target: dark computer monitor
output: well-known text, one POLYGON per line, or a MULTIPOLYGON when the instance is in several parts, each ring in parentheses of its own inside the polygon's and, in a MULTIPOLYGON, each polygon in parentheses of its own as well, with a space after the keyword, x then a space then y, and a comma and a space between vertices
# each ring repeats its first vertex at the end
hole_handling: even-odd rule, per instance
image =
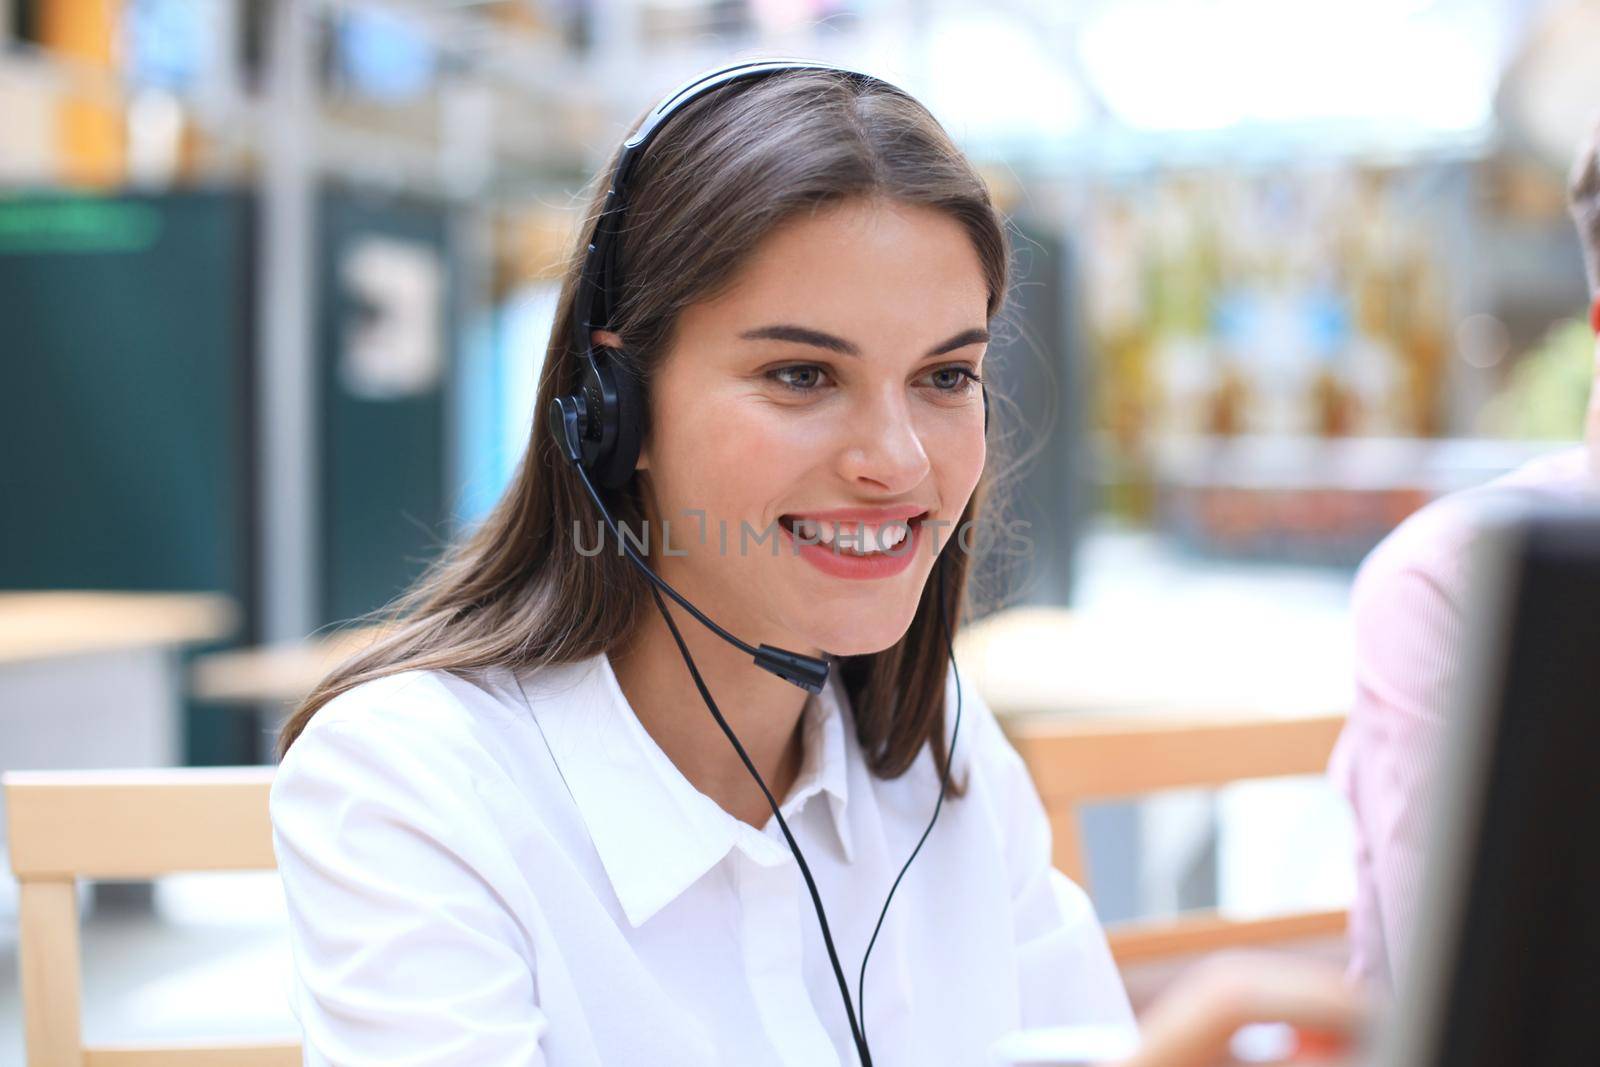
POLYGON ((1375 1059, 1384 1067, 1591 1067, 1600 1063, 1600 508, 1586 510, 1502 512, 1485 516, 1478 551, 1468 644, 1434 803, 1434 830, 1415 935, 1399 997, 1375 1059))

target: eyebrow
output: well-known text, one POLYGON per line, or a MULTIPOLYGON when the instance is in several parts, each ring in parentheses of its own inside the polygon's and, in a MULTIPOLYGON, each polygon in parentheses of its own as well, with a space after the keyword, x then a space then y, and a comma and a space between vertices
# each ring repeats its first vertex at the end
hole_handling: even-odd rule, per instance
MULTIPOLYGON (((776 324, 748 330, 738 335, 743 339, 759 340, 766 339, 805 344, 850 356, 859 357, 861 352, 858 346, 848 340, 817 330, 790 324, 776 324)), ((937 356, 975 343, 987 343, 990 339, 990 333, 984 328, 975 327, 965 330, 928 351, 925 358, 937 356)))

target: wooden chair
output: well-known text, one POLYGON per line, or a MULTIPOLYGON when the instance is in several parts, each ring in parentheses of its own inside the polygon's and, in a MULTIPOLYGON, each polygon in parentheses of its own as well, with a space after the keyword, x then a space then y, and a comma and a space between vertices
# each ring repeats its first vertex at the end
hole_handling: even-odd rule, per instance
MULTIPOLYGON (((1052 823, 1055 866, 1087 886, 1078 808, 1088 802, 1130 798, 1169 789, 1218 787, 1238 781, 1322 773, 1344 720, 1339 714, 1276 719, 1246 714, 1233 716, 1053 715, 1001 718, 1006 731, 1030 770, 1052 823)), ((1288 943, 1343 935, 1348 913, 1338 909, 1253 919, 1232 919, 1206 909, 1174 918, 1108 925, 1108 940, 1120 966, 1226 949, 1288 943)))
MULTIPOLYGON (((302 1061, 298 1042, 84 1048, 81 1029, 81 987, 76 887, 77 878, 138 879, 189 871, 273 869, 268 798, 274 767, 10 773, 4 775, 12 869, 19 881, 21 987, 29 1067, 292 1067, 302 1061)), ((1322 772, 1343 720, 1337 715, 1282 719, 1247 716, 1165 717, 1121 716, 1001 717, 1008 734, 1031 770, 1052 822, 1057 867, 1086 885, 1078 812, 1080 804, 1179 788, 1216 787, 1237 781, 1322 772)), ((1233 947, 1265 945, 1341 935, 1345 925, 1344 911, 1324 911, 1241 921, 1208 912, 1113 926, 1107 933, 1120 966, 1233 947)))
POLYGON ((76 879, 144 879, 191 871, 275 869, 268 806, 273 767, 237 767, 114 771, 12 772, 3 775, 12 869, 19 881, 19 934, 20 977, 28 1067, 297 1067, 302 1061, 300 1045, 292 1041, 247 1044, 218 1042, 171 1047, 132 1045, 86 1048, 82 1043, 80 963, 76 879))

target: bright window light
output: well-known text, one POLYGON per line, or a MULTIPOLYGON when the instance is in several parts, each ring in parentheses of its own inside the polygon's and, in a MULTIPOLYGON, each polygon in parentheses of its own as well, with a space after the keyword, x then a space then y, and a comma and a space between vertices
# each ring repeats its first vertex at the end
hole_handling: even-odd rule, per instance
POLYGON ((1374 0, 1342 0, 1336 3, 1283 3, 1279 0, 1220 0, 1206 4, 1129 0, 1108 6, 1085 23, 1080 40, 1084 66, 1114 118, 1131 128, 1147 130, 1217 130, 1236 125, 1358 120, 1405 128, 1468 132, 1489 123, 1498 62, 1499 28, 1490 5, 1480 2, 1435 5, 1374 0))

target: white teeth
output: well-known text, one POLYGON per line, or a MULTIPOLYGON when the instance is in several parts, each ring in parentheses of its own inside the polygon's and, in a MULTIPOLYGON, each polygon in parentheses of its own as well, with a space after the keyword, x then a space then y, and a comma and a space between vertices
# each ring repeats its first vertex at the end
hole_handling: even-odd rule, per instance
POLYGON ((796 518, 793 522, 794 532, 797 538, 813 542, 820 541, 831 544, 834 539, 834 529, 830 526, 824 530, 816 521, 800 518, 796 518))
POLYGON ((885 526, 874 529, 870 527, 866 528, 863 537, 865 551, 870 552, 886 551, 894 547, 904 539, 905 531, 901 526, 885 526))
POLYGON ((832 546, 838 540, 840 550, 862 555, 887 551, 905 541, 909 531, 904 523, 875 527, 856 524, 819 523, 815 520, 796 518, 793 522, 794 533, 799 538, 832 546))

